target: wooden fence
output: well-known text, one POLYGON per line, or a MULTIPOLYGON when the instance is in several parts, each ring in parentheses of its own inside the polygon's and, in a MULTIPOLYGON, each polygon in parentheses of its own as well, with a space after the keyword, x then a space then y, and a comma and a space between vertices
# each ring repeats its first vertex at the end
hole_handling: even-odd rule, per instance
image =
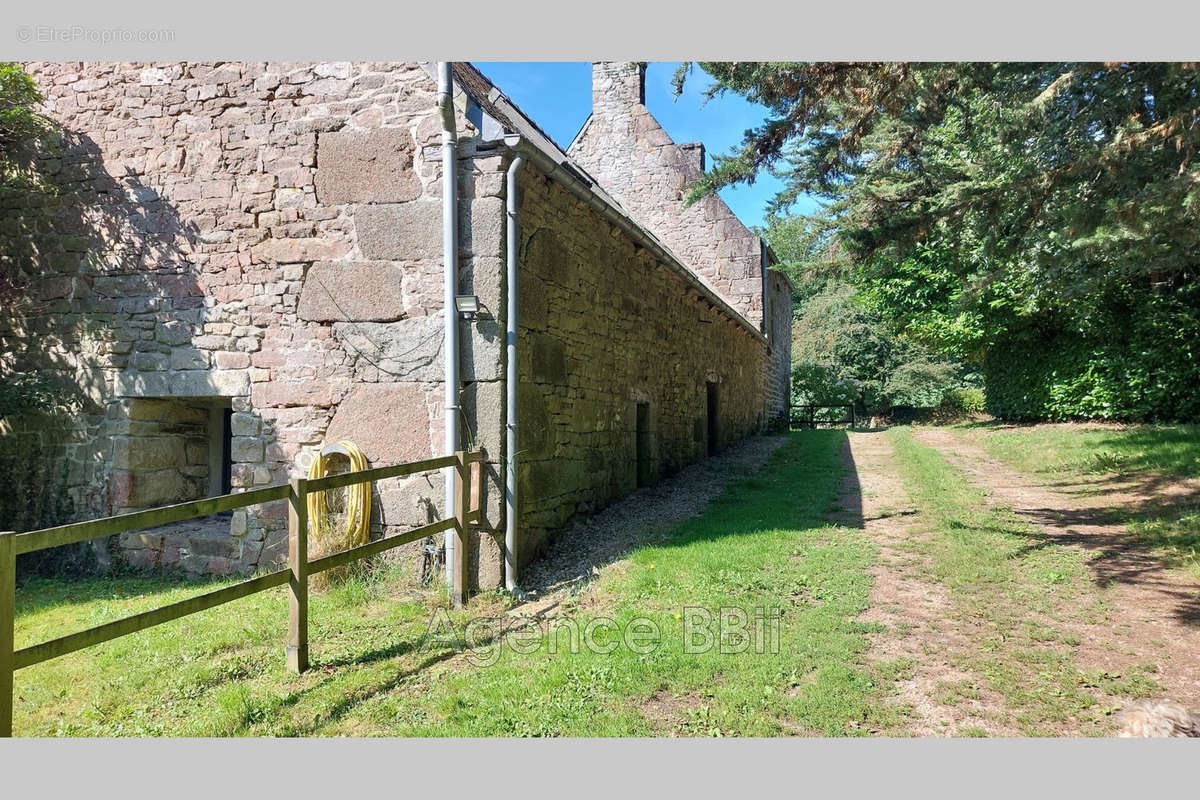
POLYGON ((791 427, 815 427, 817 423, 832 424, 847 424, 853 428, 857 420, 854 404, 837 404, 835 405, 798 405, 792 406, 791 421, 791 427), (843 419, 837 419, 817 418, 816 411, 820 409, 847 409, 847 414, 843 419))
POLYGON ((282 585, 289 585, 289 620, 286 653, 287 668, 298 673, 308 669, 308 577, 446 530, 455 529, 452 601, 457 608, 466 601, 467 526, 481 519, 482 464, 487 456, 483 449, 414 462, 370 469, 310 480, 299 477, 281 485, 23 533, 0 532, 0 737, 12 736, 14 674, 17 670, 282 585), (15 562, 17 555, 143 528, 167 524, 284 499, 289 502, 288 567, 177 602, 14 651, 15 562), (307 493, 445 468, 455 468, 456 505, 453 516, 414 529, 310 561, 307 554, 307 493))

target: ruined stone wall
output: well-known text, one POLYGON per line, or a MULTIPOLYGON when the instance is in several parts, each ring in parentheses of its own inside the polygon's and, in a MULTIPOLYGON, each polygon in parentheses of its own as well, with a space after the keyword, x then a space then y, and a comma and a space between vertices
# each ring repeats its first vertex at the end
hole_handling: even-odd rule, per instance
MULTIPOLYGON (((374 465, 414 459, 440 452, 442 439, 440 133, 434 80, 416 63, 321 63, 119 64, 41 63, 27 65, 46 96, 45 113, 60 127, 61 147, 43 152, 38 166, 58 192, 39 208, 7 203, 0 232, 6 283, 21 299, 22 311, 0 322, 0 338, 46 356, 21 362, 81 386, 81 426, 90 434, 70 445, 72 516, 89 519, 140 504, 130 493, 130 464, 151 457, 152 447, 129 433, 137 400, 227 401, 234 413, 232 482, 236 490, 286 481, 301 450, 346 436, 360 445, 374 465)), ((473 152, 472 130, 462 118, 462 288, 498 286, 502 249, 502 164, 496 155, 473 152)), ((187 546, 163 562, 166 567, 188 558, 195 571, 246 571, 284 557, 283 503, 234 517, 229 548, 208 557, 187 546)), ((497 438, 502 419, 474 409, 475 398, 500 396, 500 345, 494 320, 464 329, 465 427, 474 439, 497 438)), ((381 486, 375 526, 419 524, 441 515, 442 476, 418 476, 381 486)), ((498 551, 491 539, 482 546, 479 582, 495 586, 500 580, 498 551)))
POLYGON ((649 404, 649 479, 653 481, 705 456, 708 451, 707 382, 718 382, 720 445, 759 431, 764 423, 767 358, 763 339, 713 306, 666 265, 656 260, 587 205, 527 165, 520 173, 520 219, 519 460, 519 517, 522 524, 521 561, 531 559, 555 529, 575 513, 594 511, 637 487, 637 404, 649 404))
POLYGON ((662 240, 670 250, 752 323, 763 325, 763 267, 761 239, 746 227, 716 194, 685 207, 687 186, 702 176, 702 146, 676 144, 644 105, 644 66, 633 62, 599 62, 593 65, 593 110, 590 120, 568 151, 633 217, 662 240))

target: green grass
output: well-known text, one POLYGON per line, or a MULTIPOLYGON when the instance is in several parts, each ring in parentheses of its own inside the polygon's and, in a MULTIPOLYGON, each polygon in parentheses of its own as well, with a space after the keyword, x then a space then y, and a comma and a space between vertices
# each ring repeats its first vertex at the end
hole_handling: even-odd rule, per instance
MULTIPOLYGON (((1084 483, 1097 474, 1117 473, 1148 478, 1152 483, 1157 479, 1200 478, 1200 425, 1136 426, 1125 428, 1088 429, 1076 426, 1033 426, 1014 428, 989 424, 963 426, 990 454, 1020 470, 1036 474, 1065 476, 1084 483)), ((1169 502, 1158 500, 1138 506, 1114 507, 1111 511, 1140 545, 1152 550, 1169 565, 1181 569, 1200 580, 1200 498, 1195 493, 1178 496, 1169 502)), ((1108 484, 1095 485, 1095 493, 1102 494, 1108 484)))
POLYGON ((983 686, 1003 698, 1005 720, 1027 736, 1054 735, 1064 730, 1095 734, 1103 732, 1106 709, 1098 707, 1095 686, 1110 694, 1141 697, 1155 690, 1154 680, 1141 672, 1122 681, 1084 675, 1077 666, 1072 652, 1080 640, 1070 631, 1072 621, 1091 623, 1105 621, 1107 614, 1103 599, 1091 589, 1084 554, 1053 544, 1036 528, 1006 509, 985 504, 986 498, 935 450, 916 441, 908 428, 893 428, 886 433, 895 447, 900 475, 933 536, 913 542, 910 547, 928 557, 928 576, 948 587, 958 613, 980 624, 972 647, 955 655, 955 666, 979 678, 983 686))
MULTIPOLYGON (((475 597, 468 612, 448 614, 449 636, 426 636, 437 601, 411 594, 396 568, 353 580, 312 600, 311 613, 312 670, 296 677, 282 669, 287 597, 282 590, 271 591, 18 672, 15 731, 20 735, 330 735, 523 736, 864 734, 895 729, 898 712, 881 702, 890 682, 905 669, 865 668, 862 659, 871 627, 855 621, 868 604, 875 549, 860 531, 826 524, 844 469, 838 457, 845 435, 837 430, 793 433, 762 473, 734 483, 700 516, 678 526, 662 545, 643 548, 611 567, 559 617, 579 624, 605 616, 625 630, 636 617, 653 621, 662 631, 660 647, 646 654, 621 645, 611 653, 569 652, 564 633, 554 653, 544 637, 523 655, 507 644, 474 650, 475 658, 497 658, 492 666, 473 666, 461 648, 468 615, 501 616, 508 602, 502 594, 475 597), (778 653, 684 652, 681 617, 686 608, 781 608, 778 653)), ((81 582, 35 581, 18 590, 18 647, 207 589, 161 577, 132 577, 81 582)))
POLYGON ((1150 473, 1167 477, 1184 478, 1200 478, 1200 425, 1157 425, 1093 428, 1071 425, 1013 427, 994 423, 974 423, 958 427, 982 439, 984 446, 995 456, 1026 472, 1049 473, 1065 472, 1079 474, 1118 473, 1150 473))

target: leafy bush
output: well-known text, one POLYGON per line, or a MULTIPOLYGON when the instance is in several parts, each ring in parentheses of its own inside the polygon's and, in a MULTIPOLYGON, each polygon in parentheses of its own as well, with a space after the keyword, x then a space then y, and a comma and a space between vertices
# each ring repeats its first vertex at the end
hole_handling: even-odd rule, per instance
POLYGON ((973 388, 961 388, 947 391, 941 400, 941 406, 945 411, 959 415, 983 414, 986 409, 986 397, 983 389, 973 388))
POLYGON ((957 384, 957 370, 951 364, 923 359, 923 358, 899 364, 888 377, 885 386, 885 395, 891 404, 928 408, 940 406, 947 392, 957 384))
POLYGON ((870 414, 898 404, 922 407, 937 407, 946 391, 960 384, 959 367, 937 358, 930 350, 895 331, 871 301, 847 284, 833 283, 804 301, 793 329, 793 404, 834 405, 853 404, 870 414))
POLYGON ((859 402, 862 390, 861 382, 840 376, 834 366, 812 362, 805 362, 793 365, 792 374, 792 405, 843 405, 859 402))

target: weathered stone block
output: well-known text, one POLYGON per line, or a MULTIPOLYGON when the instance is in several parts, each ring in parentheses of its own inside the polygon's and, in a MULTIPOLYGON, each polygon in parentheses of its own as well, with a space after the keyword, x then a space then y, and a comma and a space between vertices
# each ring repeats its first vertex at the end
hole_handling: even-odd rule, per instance
POLYGON ((391 262, 319 262, 307 271, 299 300, 298 315, 305 320, 325 322, 334 321, 392 321, 404 316, 404 301, 402 289, 404 270, 391 262))
POLYGON ((188 549, 194 554, 213 557, 237 558, 240 553, 240 540, 227 533, 205 532, 203 533, 195 533, 188 537, 188 549))
POLYGON ((460 341, 462 350, 462 379, 466 381, 488 381, 501 379, 503 373, 504 341, 505 330, 496 320, 479 319, 471 326, 462 326, 460 341))
POLYGON ((142 548, 154 550, 160 550, 163 545, 163 534, 154 532, 124 532, 118 536, 119 545, 123 548, 133 549, 138 548, 142 548))
POLYGON ((317 140, 317 169, 315 179, 318 200, 324 204, 361 203, 388 203, 412 200, 420 196, 422 189, 420 180, 413 167, 414 143, 407 130, 389 128, 367 131, 342 131, 319 133, 317 140))
POLYGON ((251 396, 255 408, 306 406, 328 407, 336 402, 349 387, 349 378, 335 380, 319 381, 310 380, 299 382, 273 380, 254 384, 251 396))
POLYGON ((347 348, 360 357, 360 366, 372 366, 380 372, 385 380, 436 381, 443 377, 442 352, 444 341, 443 319, 423 316, 386 323, 339 323, 334 326, 335 336, 346 344, 347 348))
POLYGON ((347 254, 351 248, 349 241, 333 238, 309 238, 271 238, 251 247, 251 256, 255 262, 280 263, 295 263, 337 259, 347 254))
POLYGON ((444 479, 441 470, 396 480, 380 482, 377 486, 378 514, 374 515, 374 522, 391 526, 412 527, 423 525, 441 518, 441 507, 444 502, 444 479))
POLYGON ((471 201, 467 212, 470 225, 460 246, 466 253, 478 256, 488 256, 499 257, 504 255, 504 237, 506 221, 505 200, 495 197, 485 197, 471 201))
POLYGON ((145 371, 158 371, 166 369, 169 357, 166 353, 156 352, 135 352, 131 360, 133 367, 138 370, 145 371))
POLYGON ((205 472, 206 474, 209 454, 207 444, 202 442, 186 442, 186 460, 189 465, 203 465, 206 467, 205 472))
POLYGON ((188 342, 192 335, 191 327, 181 322, 173 320, 160 323, 157 327, 155 335, 156 340, 165 344, 175 346, 182 345, 188 342))
POLYGON ((188 370, 207 369, 210 365, 208 352, 190 349, 176 349, 171 352, 170 361, 170 369, 175 370, 188 370))
POLYGON ((231 440, 230 456, 232 461, 244 463, 255 463, 263 461, 264 455, 264 442, 256 437, 233 436, 231 440))
POLYGON ((487 315, 497 320, 502 320, 506 310, 502 286, 505 272, 505 262, 501 258, 485 256, 476 256, 469 259, 463 259, 460 263, 460 293, 476 295, 482 308, 487 315))
POLYGON ((134 370, 117 373, 114 384, 114 394, 119 397, 161 397, 169 395, 169 373, 161 372, 144 373, 134 370))
POLYGON ((500 460, 505 437, 505 384, 500 380, 481 382, 469 382, 465 384, 462 396, 463 413, 467 429, 464 433, 464 446, 468 446, 472 449, 481 446, 487 450, 491 460, 500 460))
POLYGON ((175 469, 166 469, 150 472, 131 472, 131 488, 128 500, 128 506, 140 508, 172 504, 196 498, 195 485, 175 469))
POLYGON ((504 585, 503 542, 502 534, 492 534, 485 530, 470 530, 468 537, 468 575, 470 576, 469 589, 473 591, 483 591, 500 588, 504 585))
POLYGON ((161 418, 166 422, 175 423, 184 423, 194 425, 205 425, 209 417, 209 409, 203 406, 196 406, 168 400, 164 405, 164 411, 161 418))
POLYGON ((357 385, 339 405, 325 435, 325 441, 351 440, 359 446, 372 464, 381 466, 431 457, 428 409, 424 390, 418 385, 410 383, 384 383, 357 385))
POLYGON ((367 258, 377 260, 410 261, 415 260, 440 260, 442 253, 441 207, 438 203, 414 201, 406 203, 356 206, 353 212, 360 252, 367 258))
POLYGON ((244 369, 250 366, 251 359, 248 353, 241 352, 219 351, 214 354, 215 366, 219 369, 244 369))
POLYGON ((258 434, 260 429, 260 420, 255 414, 248 412, 236 412, 231 415, 231 434, 234 436, 253 436, 258 434))
POLYGON ((176 372, 171 375, 170 388, 170 395, 184 397, 229 397, 249 394, 249 376, 245 370, 192 370, 176 372))

